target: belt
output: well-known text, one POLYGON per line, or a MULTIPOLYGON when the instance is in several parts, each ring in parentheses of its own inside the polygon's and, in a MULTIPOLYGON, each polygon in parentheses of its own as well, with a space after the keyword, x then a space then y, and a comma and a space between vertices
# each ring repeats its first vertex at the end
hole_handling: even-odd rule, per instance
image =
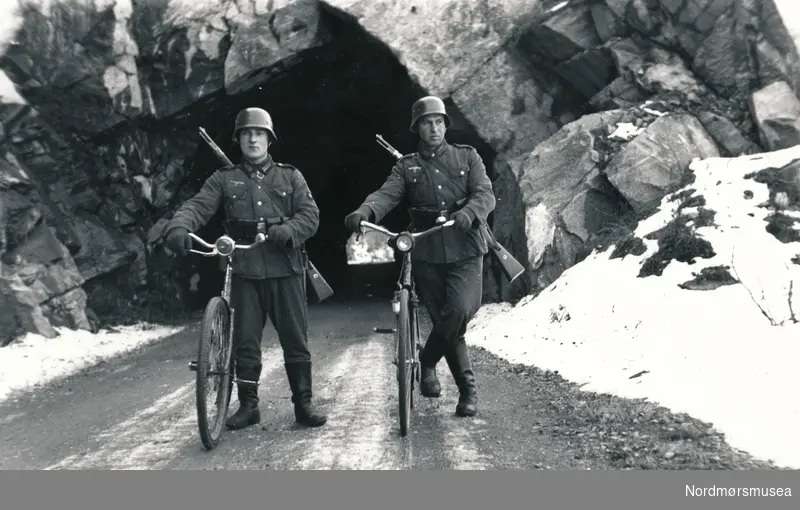
POLYGON ((278 217, 276 218, 268 218, 264 220, 226 220, 222 223, 228 235, 237 242, 252 242, 258 233, 262 233, 266 234, 267 227, 272 225, 279 224, 289 219, 285 217, 278 217))
POLYGON ((450 219, 450 216, 460 208, 459 206, 453 206, 446 209, 411 207, 409 209, 409 215, 411 219, 411 226, 414 231, 422 231, 434 227, 440 217, 444 217, 446 221, 450 219))

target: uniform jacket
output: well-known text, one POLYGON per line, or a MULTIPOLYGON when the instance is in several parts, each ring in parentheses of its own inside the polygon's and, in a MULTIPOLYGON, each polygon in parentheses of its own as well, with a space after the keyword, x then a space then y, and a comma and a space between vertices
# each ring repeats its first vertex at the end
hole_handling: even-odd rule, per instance
MULTIPOLYGON (((176 227, 183 227, 192 232, 205 225, 221 207, 227 220, 252 221, 264 221, 280 217, 289 217, 283 224, 290 228, 292 240, 289 247, 277 246, 269 241, 251 250, 235 252, 233 256, 233 272, 242 277, 255 279, 274 278, 302 274, 305 264, 302 245, 317 232, 319 224, 319 209, 301 172, 291 165, 274 162, 269 155, 267 160, 257 167, 248 163, 228 167, 218 170, 208 178, 199 192, 184 203, 172 218, 168 231, 176 227), (264 174, 258 178, 257 170, 264 174)), ((253 239, 246 239, 241 242, 250 243, 253 239)))
POLYGON ((412 254, 412 259, 432 263, 451 263, 477 256, 485 255, 488 251, 487 243, 479 229, 480 222, 485 222, 490 212, 494 210, 496 202, 491 183, 482 160, 475 149, 469 145, 449 144, 445 140, 434 153, 420 147, 419 152, 406 155, 397 162, 381 188, 369 195, 362 205, 373 213, 374 221, 378 222, 407 196, 411 208, 418 207, 451 211, 458 209, 457 202, 467 200, 460 209, 466 212, 473 221, 471 228, 463 233, 453 228, 445 228, 430 236, 420 239, 412 254))

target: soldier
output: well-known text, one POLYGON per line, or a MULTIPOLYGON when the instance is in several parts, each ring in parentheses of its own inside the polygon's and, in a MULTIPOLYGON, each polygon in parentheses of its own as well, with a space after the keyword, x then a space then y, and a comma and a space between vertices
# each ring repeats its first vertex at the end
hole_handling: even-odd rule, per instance
POLYGON ((239 144, 244 157, 244 163, 215 171, 204 184, 201 190, 176 212, 165 232, 167 246, 184 256, 193 244, 188 234, 205 225, 221 207, 226 215, 226 231, 237 241, 252 242, 260 222, 279 217, 289 217, 287 221, 267 227, 267 242, 252 250, 238 253, 234 261, 231 300, 237 312, 237 319, 234 326, 236 367, 240 408, 225 422, 228 429, 240 429, 260 422, 258 386, 262 368, 261 355, 262 334, 268 316, 275 327, 281 345, 297 423, 314 427, 324 425, 328 418, 316 411, 311 403, 312 392, 311 359, 307 343, 307 307, 303 277, 304 265, 302 245, 316 233, 319 223, 319 210, 301 172, 293 166, 275 162, 268 152, 269 145, 277 139, 270 114, 261 108, 245 108, 235 119, 234 138, 239 144))
POLYGON ((453 226, 421 240, 412 253, 413 269, 417 290, 433 321, 433 328, 420 355, 421 371, 420 392, 427 397, 439 398, 441 390, 436 374, 436 365, 444 356, 461 394, 455 411, 458 416, 474 416, 477 411, 477 397, 474 374, 464 336, 467 325, 481 305, 483 256, 488 253, 488 246, 479 229, 479 225, 495 207, 496 199, 482 159, 474 148, 466 145, 450 144, 445 140, 445 132, 451 123, 443 102, 439 97, 429 96, 417 100, 412 106, 410 132, 420 135, 419 152, 407 155, 399 160, 382 186, 366 198, 361 206, 345 218, 346 228, 359 233, 361 221, 378 222, 405 197, 409 198, 412 229, 418 231, 430 228, 441 213, 455 222, 453 226))

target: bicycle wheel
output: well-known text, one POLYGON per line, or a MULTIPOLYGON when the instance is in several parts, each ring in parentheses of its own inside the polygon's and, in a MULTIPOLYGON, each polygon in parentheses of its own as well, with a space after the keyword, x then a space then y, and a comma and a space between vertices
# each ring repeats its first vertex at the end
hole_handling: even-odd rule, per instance
POLYGON ((227 303, 220 297, 214 297, 209 302, 204 313, 198 354, 196 388, 196 399, 199 431, 202 443, 208 451, 218 444, 226 417, 231 390, 231 378, 230 367, 232 346, 230 340, 230 313, 227 303))
POLYGON ((412 305, 410 313, 410 328, 409 343, 410 357, 412 368, 409 379, 410 383, 409 394, 409 407, 414 410, 415 404, 415 392, 417 384, 420 379, 419 350, 419 332, 418 311, 416 306, 412 305))
POLYGON ((410 342, 411 336, 408 303, 409 294, 407 290, 403 289, 399 294, 399 313, 397 317, 397 356, 399 400, 399 410, 400 432, 401 436, 406 436, 408 432, 410 418, 411 380, 413 365, 409 362, 410 352, 410 342))

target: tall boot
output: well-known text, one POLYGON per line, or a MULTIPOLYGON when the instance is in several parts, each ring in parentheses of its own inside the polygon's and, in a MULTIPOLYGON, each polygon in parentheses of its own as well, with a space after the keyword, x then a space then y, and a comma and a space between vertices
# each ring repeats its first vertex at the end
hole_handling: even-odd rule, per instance
POLYGON ((260 423, 261 419, 258 404, 259 400, 257 391, 258 387, 258 382, 242 381, 241 378, 237 386, 240 405, 236 413, 229 418, 226 422, 226 427, 231 430, 236 430, 260 423))
POLYGON ((458 403, 456 407, 456 415, 462 417, 468 417, 477 415, 477 393, 475 383, 475 379, 469 356, 468 348, 463 338, 460 338, 452 348, 448 350, 445 357, 460 393, 458 403))
POLYGON ((312 375, 311 370, 312 366, 310 361, 306 362, 302 362, 286 363, 285 366, 292 394, 292 401, 294 405, 294 409, 296 421, 303 425, 311 427, 318 427, 323 425, 327 422, 327 417, 316 410, 311 402, 312 396, 312 375))
POLYGON ((420 365, 421 369, 420 388, 420 392, 424 397, 433 398, 438 398, 441 394, 441 386, 436 374, 436 366, 431 367, 421 364, 420 365))
POLYGON ((433 331, 429 336, 420 354, 419 360, 421 369, 420 380, 420 391, 422 396, 430 398, 438 398, 441 394, 441 386, 436 373, 436 366, 443 355, 440 341, 433 331))

